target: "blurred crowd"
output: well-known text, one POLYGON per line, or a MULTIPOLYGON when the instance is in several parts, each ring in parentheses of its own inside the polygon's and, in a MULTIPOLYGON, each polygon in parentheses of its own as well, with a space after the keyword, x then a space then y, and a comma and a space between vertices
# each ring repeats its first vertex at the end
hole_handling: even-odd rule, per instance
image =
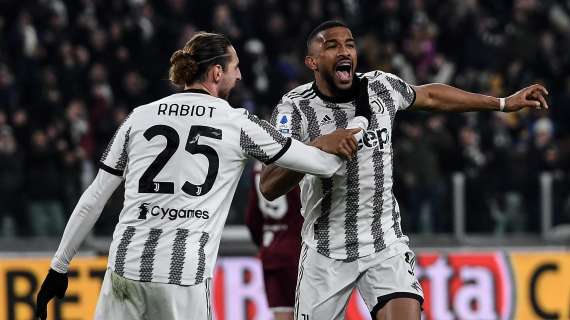
MULTIPOLYGON (((512 114, 499 113, 433 114, 410 112, 399 113, 394 131, 396 184, 406 230, 416 232, 451 232, 452 226, 453 173, 461 172, 465 178, 467 228, 468 232, 537 232, 540 228, 540 172, 551 172, 555 180, 555 221, 570 221, 569 173, 570 141, 570 0, 552 0, 252 0, 201 1, 183 0, 40 0, 0 1, 0 234, 6 236, 59 235, 79 196, 97 170, 97 161, 119 124, 134 107, 170 94, 176 90, 166 79, 170 55, 199 30, 222 32, 231 39, 239 54, 243 80, 233 92, 230 102, 263 116, 268 115, 283 93, 312 79, 303 64, 306 34, 322 21, 333 18, 342 19, 351 26, 356 37, 359 51, 359 71, 378 69, 397 74, 409 83, 418 85, 431 82, 448 83, 464 89, 496 96, 506 96, 533 82, 545 84, 549 91, 550 110, 525 111, 512 114)), ((109 204, 95 230, 99 234, 111 234, 122 201, 118 194, 109 204)), ((230 222, 241 224, 244 201, 235 200, 230 215, 230 222)), ((244 181, 238 190, 237 199, 243 199, 248 186, 244 181)))

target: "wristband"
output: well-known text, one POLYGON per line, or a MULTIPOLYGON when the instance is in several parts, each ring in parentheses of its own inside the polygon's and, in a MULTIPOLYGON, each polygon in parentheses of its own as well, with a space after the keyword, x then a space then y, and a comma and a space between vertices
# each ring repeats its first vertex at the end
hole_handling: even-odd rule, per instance
POLYGON ((499 105, 500 110, 499 111, 503 112, 506 104, 506 99, 504 98, 499 98, 500 107, 499 105))

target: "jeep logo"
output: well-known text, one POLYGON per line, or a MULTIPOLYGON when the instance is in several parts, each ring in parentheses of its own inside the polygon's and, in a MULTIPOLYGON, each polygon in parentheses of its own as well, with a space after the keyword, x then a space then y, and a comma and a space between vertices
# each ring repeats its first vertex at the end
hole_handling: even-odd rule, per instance
POLYGON ((381 129, 366 131, 363 135, 362 139, 358 140, 358 150, 361 150, 364 146, 368 149, 374 148, 378 147, 381 150, 383 150, 385 146, 389 141, 389 134, 387 128, 381 128, 381 129))

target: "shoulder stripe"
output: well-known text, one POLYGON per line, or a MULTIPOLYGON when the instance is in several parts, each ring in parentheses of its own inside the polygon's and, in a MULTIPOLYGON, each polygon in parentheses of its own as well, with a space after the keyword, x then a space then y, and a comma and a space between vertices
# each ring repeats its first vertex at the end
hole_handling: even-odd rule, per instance
POLYGON ((287 139, 281 134, 271 125, 265 121, 260 119, 256 116, 252 114, 248 113, 248 119, 252 122, 256 124, 260 127, 266 132, 277 142, 283 146, 285 146, 287 139))
POLYGON ((388 76, 386 78, 388 82, 389 82, 393 89, 401 95, 408 106, 412 104, 414 102, 415 98, 415 91, 412 89, 413 90, 408 90, 408 88, 412 88, 401 80, 388 76))
POLYGON ((292 100, 301 97, 297 94, 292 94, 290 93, 284 96, 292 100))
POLYGON ((309 99, 314 99, 317 95, 318 94, 314 91, 311 92, 304 96, 304 98, 309 99))
POLYGON ((312 89, 311 85, 309 88, 301 91, 301 89, 298 90, 294 89, 289 92, 289 94, 299 95, 301 96, 312 90, 312 89))
POLYGON ((125 134, 124 141, 122 148, 122 150, 119 158, 115 167, 116 167, 117 170, 125 170, 128 160, 128 146, 130 138, 131 127, 129 127, 129 128, 125 134))
POLYGON ((277 124, 277 119, 279 111, 277 107, 273 109, 270 119, 270 124, 275 127, 277 124))
POLYGON ((293 90, 284 95, 286 97, 293 100, 293 99, 306 98, 314 92, 312 86, 302 91, 300 90, 293 90))
POLYGON ((126 117, 121 124, 114 133, 112 138, 109 142, 106 148, 101 157, 100 161, 103 162, 106 160, 111 149, 114 141, 116 137, 122 126, 123 126, 133 113, 135 111, 131 111, 126 117))
POLYGON ((301 126, 302 118, 298 107, 293 103, 293 109, 291 123, 291 137, 296 140, 301 140, 301 126))
POLYGON ((267 162, 271 158, 262 150, 260 146, 256 144, 246 132, 242 129, 240 133, 240 146, 243 151, 248 155, 262 162, 267 162))
POLYGON ((316 97, 316 92, 312 89, 314 88, 310 88, 310 89, 303 93, 302 96, 303 98, 307 99, 312 96, 315 95, 316 97))
POLYGON ((310 106, 310 100, 304 99, 299 102, 299 106, 306 118, 308 123, 308 133, 311 140, 313 140, 321 135, 321 134, 316 114, 315 110, 310 106))

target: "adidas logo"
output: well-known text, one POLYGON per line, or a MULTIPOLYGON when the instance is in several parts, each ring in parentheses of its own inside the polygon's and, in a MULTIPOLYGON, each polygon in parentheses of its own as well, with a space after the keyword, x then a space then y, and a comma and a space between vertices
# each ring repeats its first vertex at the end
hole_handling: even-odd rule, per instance
POLYGON ((323 125, 325 125, 333 123, 333 119, 330 119, 332 118, 328 115, 325 115, 322 119, 320 124, 323 125))

